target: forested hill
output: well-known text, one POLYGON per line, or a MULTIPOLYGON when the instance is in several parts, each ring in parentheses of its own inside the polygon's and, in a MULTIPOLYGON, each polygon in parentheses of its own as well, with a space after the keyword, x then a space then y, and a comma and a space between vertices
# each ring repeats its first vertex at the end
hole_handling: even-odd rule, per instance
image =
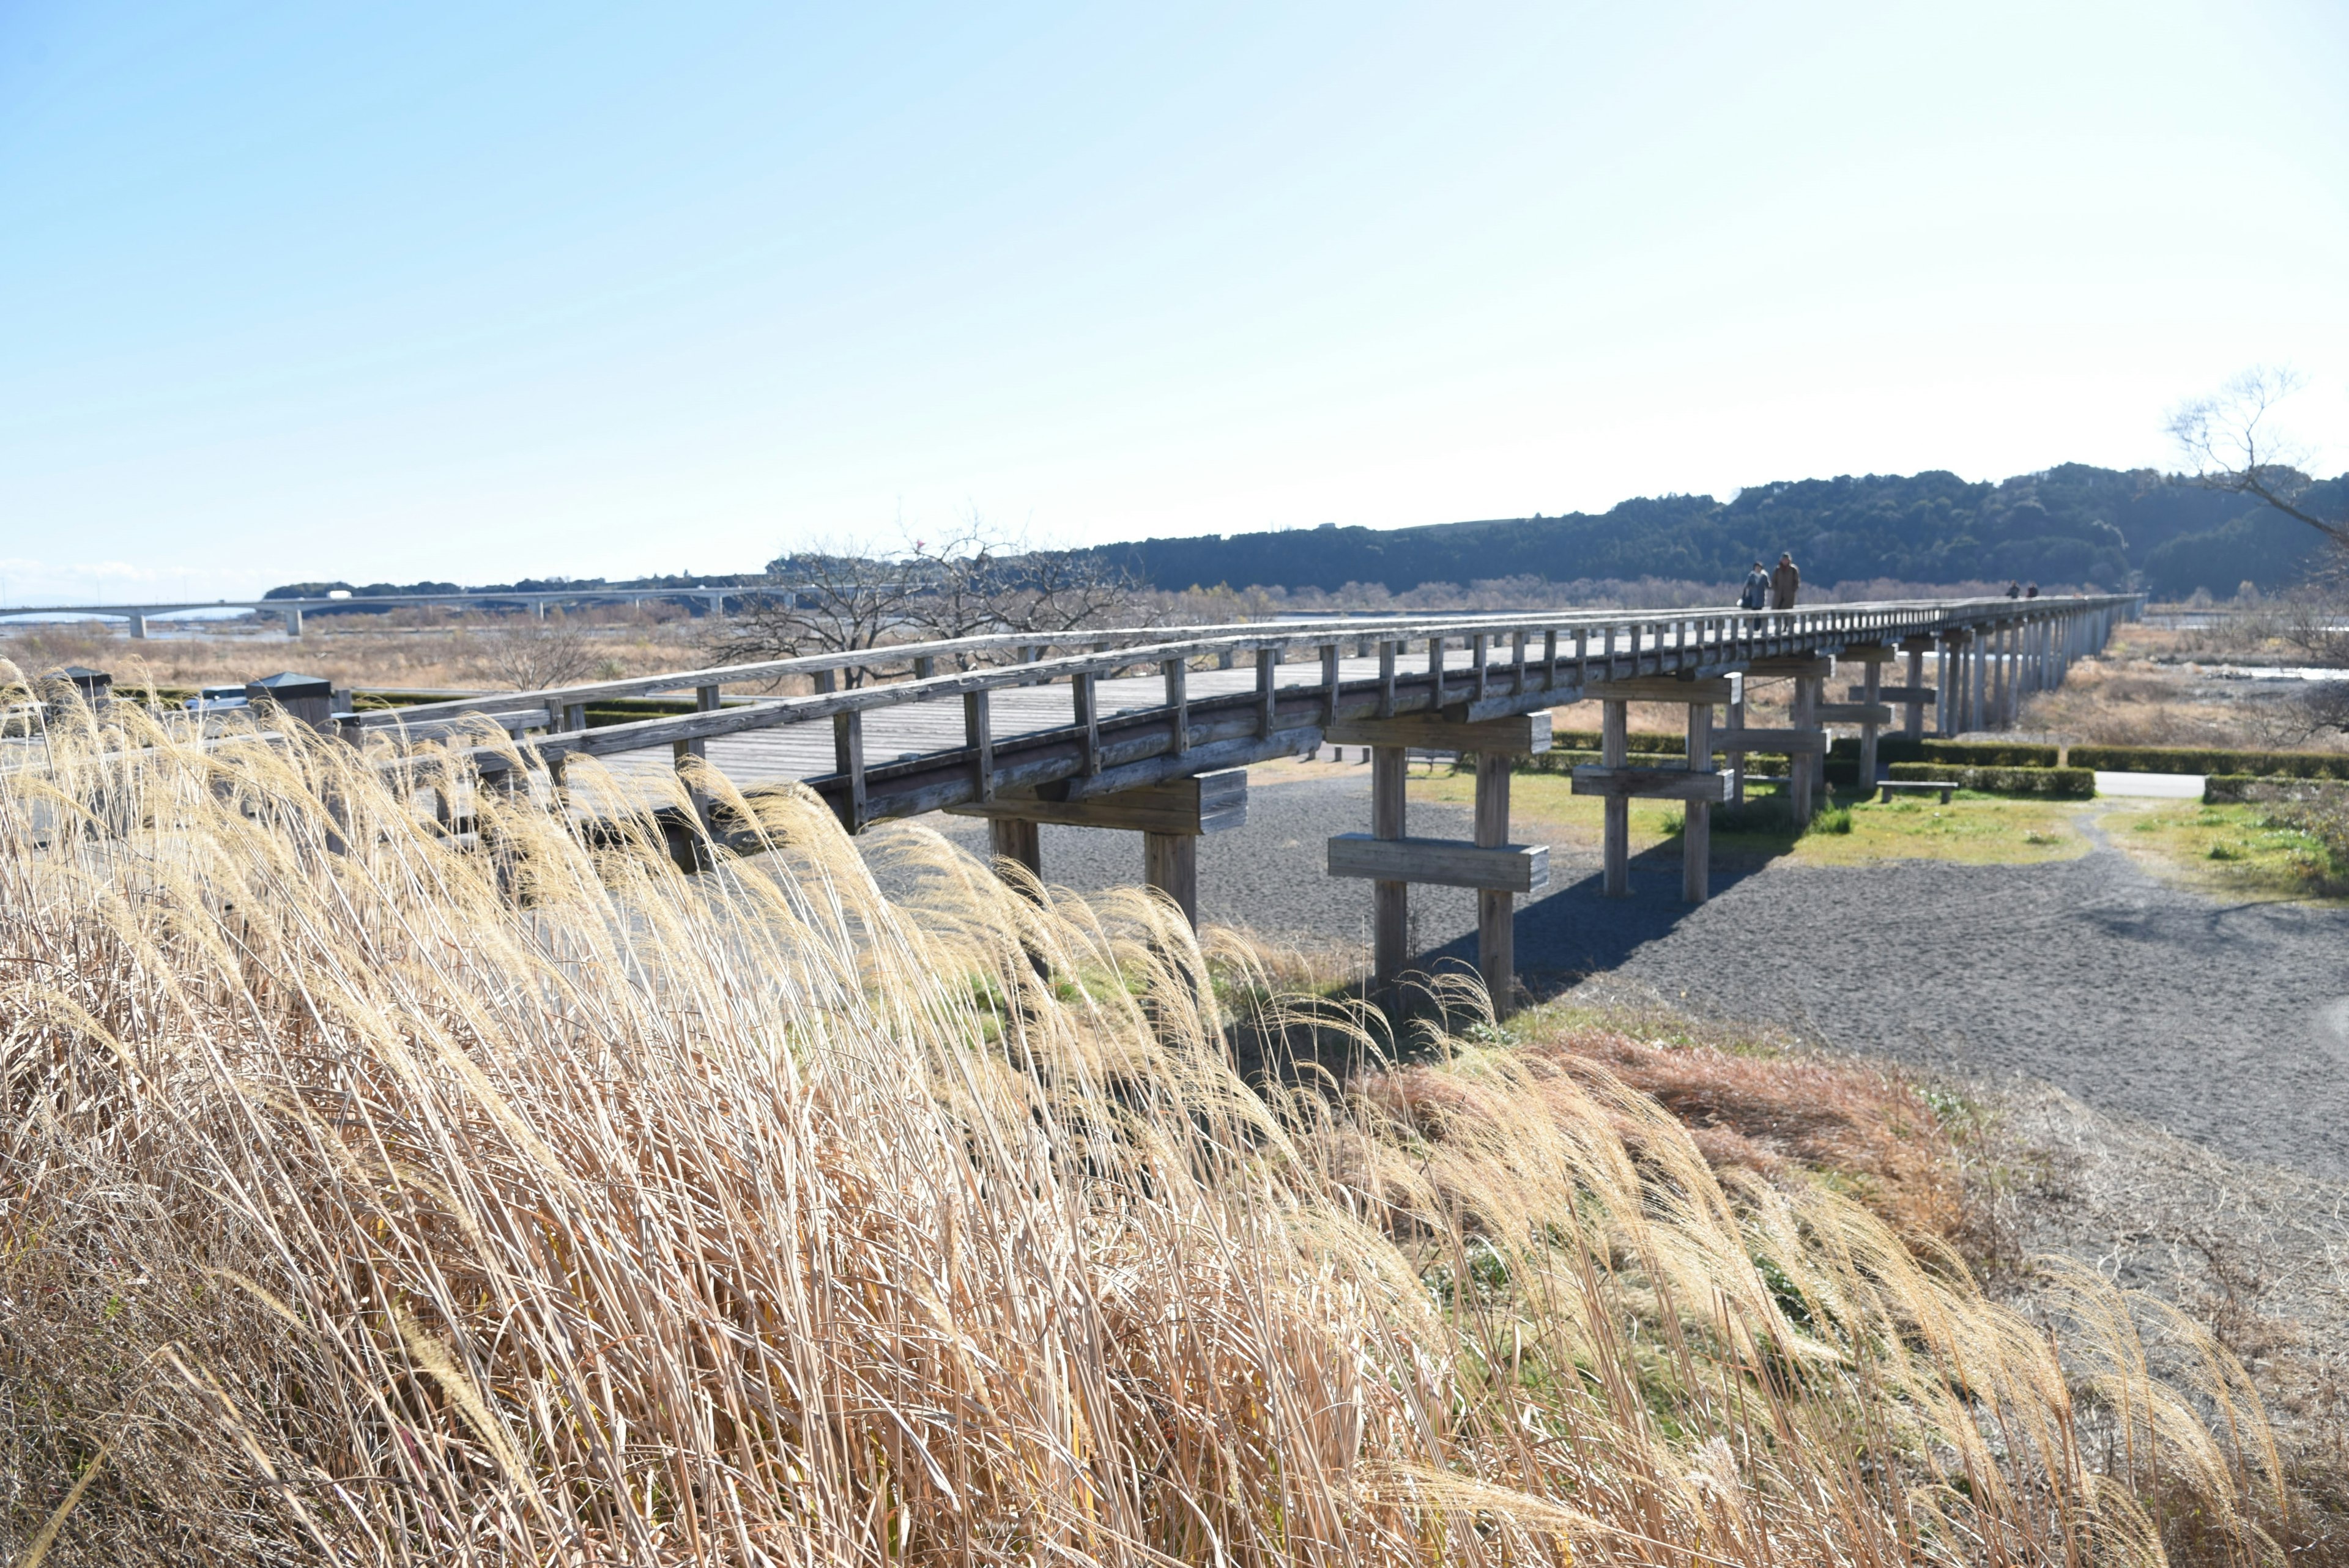
MULTIPOLYGON (((1652 577, 1725 583, 1741 578, 1751 562, 1789 550, 1815 584, 1884 578, 1920 583, 2013 579, 2061 586, 2146 586, 2160 597, 2186 596, 2200 586, 2223 598, 2247 579, 2270 591, 2299 579, 2321 541, 2312 529, 2242 500, 2156 474, 2068 465, 1994 483, 1967 481, 1944 471, 1770 483, 1744 490, 1725 504, 1705 495, 1628 500, 1605 512, 1440 524, 1384 531, 1342 526, 1143 542, 1102 549, 1157 587, 1277 585, 1334 591, 1350 583, 1380 583, 1398 593, 1429 583, 1461 583, 1523 576, 1555 581, 1652 577)), ((2349 490, 2348 475, 2319 485, 2317 499, 2337 511, 2349 490)))

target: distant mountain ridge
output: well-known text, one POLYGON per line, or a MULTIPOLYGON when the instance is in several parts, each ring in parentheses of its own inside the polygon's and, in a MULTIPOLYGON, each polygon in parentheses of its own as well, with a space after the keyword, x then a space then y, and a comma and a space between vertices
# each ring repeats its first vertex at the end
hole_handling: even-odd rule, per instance
MULTIPOLYGON (((2011 579, 2049 585, 2145 586, 2160 597, 2185 597, 2199 587, 2224 597, 2247 580, 2270 592, 2299 580, 2323 542, 2311 529, 2254 503, 2158 474, 2070 464, 1996 482, 1965 480, 1946 471, 1774 482, 1745 489, 1726 503, 1702 494, 1629 499, 1603 513, 1454 522, 1385 530, 1340 526, 1145 541, 1098 548, 1155 588, 1269 585, 1334 592, 1350 583, 1379 583, 1397 593, 1434 583, 1459 584, 1522 576, 1551 580, 1666 578, 1713 583, 1738 581, 1752 562, 1791 551, 1808 581, 1822 585, 1884 578, 1922 583, 2011 579)), ((2339 511, 2349 476, 2320 483, 2316 499, 2339 511)))

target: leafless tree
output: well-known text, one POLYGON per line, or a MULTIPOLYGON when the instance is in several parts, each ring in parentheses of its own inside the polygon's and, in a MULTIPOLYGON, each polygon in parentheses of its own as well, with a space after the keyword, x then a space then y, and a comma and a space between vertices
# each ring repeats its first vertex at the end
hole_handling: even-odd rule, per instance
MULTIPOLYGON (((2283 640, 2318 667, 2349 669, 2349 511, 2334 512, 2315 503, 2304 450, 2278 431, 2271 417, 2277 406, 2305 384, 2290 369, 2255 368, 2238 377, 2215 395, 2189 402, 2174 412, 2167 428, 2184 456, 2194 481, 2209 489, 2248 497, 2319 531, 2333 547, 2283 607, 2278 629, 2283 640)), ((2310 682, 2303 706, 2310 731, 2349 731, 2349 679, 2310 682)))
POLYGON ((2277 405, 2305 385, 2302 377, 2289 369, 2254 368, 2236 377, 2217 394, 2184 404, 2171 415, 2167 429, 2182 452, 2194 480, 2204 487, 2254 499, 2320 531, 2337 547, 2349 550, 2349 514, 2327 516, 2307 504, 2313 481, 2299 465, 2306 454, 2277 431, 2271 417, 2277 405))
MULTIPOLYGON (((871 648, 893 644, 1023 632, 1055 634, 1090 626, 1144 624, 1148 614, 1133 577, 1089 552, 1039 550, 995 531, 975 516, 940 540, 913 539, 892 553, 833 545, 779 558, 767 566, 769 587, 745 596, 739 610, 709 643, 711 655, 722 662, 742 662, 871 648)), ((862 671, 850 670, 849 684, 861 682, 862 671)))
POLYGON ((541 619, 526 614, 504 618, 479 635, 470 662, 479 676, 510 689, 529 690, 575 684, 589 675, 596 662, 596 651, 586 628, 569 620, 560 611, 551 610, 541 619))

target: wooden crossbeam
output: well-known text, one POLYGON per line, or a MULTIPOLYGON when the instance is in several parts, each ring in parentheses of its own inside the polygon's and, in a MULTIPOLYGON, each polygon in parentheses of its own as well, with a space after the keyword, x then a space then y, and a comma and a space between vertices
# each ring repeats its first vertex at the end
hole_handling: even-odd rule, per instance
POLYGON ((1713 750, 1734 756, 1754 753, 1791 755, 1806 754, 1825 754, 1828 749, 1828 738, 1824 731, 1755 727, 1722 731, 1712 740, 1713 750))
POLYGON ((1554 718, 1547 709, 1539 712, 1472 723, 1462 723, 1429 715, 1346 720, 1326 727, 1325 735, 1330 743, 1406 747, 1419 749, 1529 755, 1550 749, 1554 718))
POLYGON ((1686 800, 1727 801, 1734 781, 1731 773, 1694 771, 1684 769, 1640 769, 1625 767, 1585 766, 1573 770, 1570 789, 1571 794, 1622 799, 1637 798, 1686 800))
POLYGON ((1744 673, 1749 679, 1771 679, 1795 678, 1824 679, 1832 674, 1833 660, 1829 657, 1805 655, 1776 656, 1757 659, 1748 665, 1744 673))
POLYGON ((999 795, 991 802, 947 807, 949 814, 992 819, 1014 819, 1061 825, 1194 836, 1228 830, 1246 825, 1248 779, 1246 769, 1237 769, 1071 800, 1047 799, 1037 796, 999 795))
POLYGON ((1881 703, 1853 702, 1849 703, 1819 703, 1815 706, 1814 717, 1820 723, 1889 725, 1893 717, 1890 707, 1881 703))
MULTIPOLYGON (((1881 686, 1877 695, 1881 701, 1887 704, 1903 705, 1913 702, 1931 702, 1938 696, 1936 688, 1930 686, 1903 685, 1881 686)), ((1848 688, 1848 696, 1852 702, 1864 701, 1864 687, 1856 686, 1848 688)))
POLYGON ((1448 885, 1531 894, 1547 887, 1547 846, 1514 844, 1486 847, 1462 841, 1402 837, 1388 839, 1363 834, 1340 834, 1328 840, 1328 870, 1332 876, 1367 879, 1385 882, 1448 885))
POLYGON ((1738 676, 1727 676, 1684 680, 1669 676, 1638 676, 1592 683, 1584 695, 1588 697, 1615 701, 1715 705, 1739 700, 1738 676))

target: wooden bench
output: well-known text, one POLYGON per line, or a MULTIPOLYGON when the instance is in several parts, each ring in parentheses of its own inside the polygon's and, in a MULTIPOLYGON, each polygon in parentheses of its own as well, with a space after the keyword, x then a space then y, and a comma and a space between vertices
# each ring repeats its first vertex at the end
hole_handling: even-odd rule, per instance
POLYGON ((1938 792, 1940 804, 1950 804, 1956 783, 1944 780, 1879 780, 1879 803, 1890 803, 1895 792, 1925 791, 1938 792))

